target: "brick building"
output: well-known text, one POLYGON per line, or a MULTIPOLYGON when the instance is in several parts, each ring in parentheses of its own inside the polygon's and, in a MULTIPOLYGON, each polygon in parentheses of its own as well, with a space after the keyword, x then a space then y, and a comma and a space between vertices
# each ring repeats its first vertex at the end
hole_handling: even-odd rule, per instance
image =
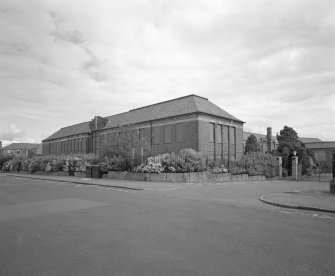
POLYGON ((0 155, 12 155, 16 157, 27 157, 36 153, 36 149, 38 148, 39 144, 31 143, 13 143, 1 148, 0 149, 0 155))
POLYGON ((243 154, 243 121, 236 118, 209 101, 205 98, 195 95, 190 95, 183 97, 135 109, 122 113, 106 117, 96 116, 93 120, 62 128, 43 141, 42 149, 43 155, 54 154, 60 154, 91 153, 100 154, 103 146, 111 144, 116 135, 119 135, 122 128, 127 126, 127 131, 131 131, 140 137, 137 139, 145 139, 150 146, 151 151, 154 155, 169 152, 177 152, 182 149, 187 148, 192 148, 202 153, 202 155, 211 159, 222 160, 234 160, 243 154))
POLYGON ((247 132, 244 131, 243 134, 243 153, 244 151, 245 145, 247 140, 250 135, 254 135, 256 138, 259 144, 260 148, 260 152, 264 153, 269 152, 270 152, 273 150, 277 149, 278 145, 278 141, 276 137, 277 136, 272 136, 272 129, 273 128, 269 127, 267 129, 267 134, 262 134, 247 132))
POLYGON ((320 165, 321 172, 327 173, 331 173, 333 170, 333 157, 335 153, 335 141, 323 141, 319 142, 317 141, 315 142, 305 142, 305 147, 310 150, 314 152, 314 155, 316 160, 320 165))

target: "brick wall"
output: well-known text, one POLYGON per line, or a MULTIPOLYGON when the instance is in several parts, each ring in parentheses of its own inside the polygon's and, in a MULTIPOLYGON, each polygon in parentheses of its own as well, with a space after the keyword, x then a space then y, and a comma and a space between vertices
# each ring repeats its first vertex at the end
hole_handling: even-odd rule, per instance
POLYGON ((87 136, 80 135, 76 135, 76 136, 61 138, 63 139, 56 139, 51 141, 45 142, 42 143, 42 155, 52 155, 69 154, 73 154, 75 153, 80 154, 84 154, 88 153, 87 146, 88 141, 89 137, 86 135, 87 136))
POLYGON ((242 155, 243 147, 243 127, 242 123, 207 115, 190 114, 181 116, 137 124, 126 128, 116 128, 93 131, 91 135, 81 135, 59 139, 55 141, 48 142, 44 142, 42 146, 42 154, 63 154, 86 153, 93 153, 100 154, 112 144, 113 135, 117 135, 121 131, 131 131, 134 135, 147 141, 151 148, 150 149, 152 155, 156 155, 168 152, 173 152, 178 153, 181 149, 192 148, 200 152, 206 158, 219 160, 228 159, 229 150, 232 159, 238 158, 242 155), (223 134, 227 132, 234 133, 236 143, 229 143, 223 134), (215 133, 210 142, 210 123, 214 124, 215 133))
POLYGON ((203 156, 211 160, 223 161, 224 159, 228 160, 229 152, 231 160, 238 159, 242 156, 243 146, 243 124, 238 122, 233 121, 208 115, 199 115, 198 125, 199 131, 199 150, 203 156), (215 125, 214 132, 214 138, 211 142, 210 131, 210 125, 211 123, 215 125))
POLYGON ((332 162, 333 152, 335 152, 335 148, 327 148, 321 149, 323 148, 318 148, 312 149, 314 148, 308 148, 312 151, 313 151, 317 162, 318 162, 322 173, 332 173, 332 162))

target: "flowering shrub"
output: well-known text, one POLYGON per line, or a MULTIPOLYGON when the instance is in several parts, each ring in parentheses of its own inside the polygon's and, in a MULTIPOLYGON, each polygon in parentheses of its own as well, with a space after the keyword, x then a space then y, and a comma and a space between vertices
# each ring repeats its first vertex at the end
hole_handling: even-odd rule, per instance
POLYGON ((236 175, 243 174, 247 173, 247 170, 244 168, 237 165, 234 165, 236 166, 232 166, 230 169, 230 173, 233 175, 236 175))
POLYGON ((134 169, 135 172, 154 173, 160 173, 164 171, 164 168, 163 168, 161 163, 159 162, 153 162, 153 160, 149 161, 148 160, 147 164, 143 164, 136 167, 134 169))
POLYGON ((228 169, 223 166, 219 167, 214 167, 211 169, 210 170, 211 173, 217 174, 224 173, 228 173, 228 169))
POLYGON ((64 162, 63 160, 59 160, 55 159, 53 160, 49 163, 51 167, 51 172, 55 172, 62 171, 63 166, 64 162))
POLYGON ((35 173, 37 171, 41 171, 41 161, 39 159, 35 159, 37 160, 34 160, 28 164, 28 171, 31 173, 35 173))
POLYGON ((52 168, 50 164, 51 163, 47 163, 45 170, 45 172, 52 172, 52 168))
POLYGON ((101 168, 102 173, 108 173, 108 171, 120 171, 124 168, 127 168, 128 166, 127 162, 126 161, 122 156, 118 156, 118 157, 114 155, 114 156, 109 158, 108 156, 105 157, 103 161, 98 164, 102 167, 101 168))
POLYGON ((3 165, 2 170, 5 171, 20 171, 21 167, 21 160, 13 159, 11 160, 9 160, 3 163, 3 165))
POLYGON ((134 171, 140 172, 153 173, 157 173, 164 172, 168 173, 173 172, 198 172, 205 171, 206 169, 205 163, 199 153, 192 149, 182 149, 177 156, 173 153, 167 153, 153 157, 147 158, 146 162, 135 168, 134 167, 134 171))
POLYGON ((0 168, 3 168, 4 163, 8 161, 13 159, 13 156, 0 156, 0 168))

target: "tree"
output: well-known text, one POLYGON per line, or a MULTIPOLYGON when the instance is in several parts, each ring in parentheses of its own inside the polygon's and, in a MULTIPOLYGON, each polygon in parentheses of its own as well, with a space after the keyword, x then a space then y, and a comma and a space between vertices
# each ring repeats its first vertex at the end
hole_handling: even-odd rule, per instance
POLYGON ((245 154, 247 153, 256 152, 260 152, 260 146, 255 135, 250 135, 247 139, 245 147, 245 154))
POLYGON ((292 165, 292 161, 293 151, 296 151, 296 155, 298 156, 298 161, 301 166, 302 174, 306 174, 310 172, 311 166, 310 157, 314 157, 309 155, 306 149, 304 144, 300 141, 297 133, 292 127, 284 126, 279 135, 277 133, 278 146, 277 150, 277 154, 282 157, 282 161, 283 167, 287 170, 290 175, 291 173, 292 165))
POLYGON ((146 139, 139 136, 139 130, 134 129, 132 125, 127 127, 119 127, 117 132, 111 133, 110 139, 106 139, 102 141, 102 146, 100 152, 100 156, 106 156, 110 157, 117 156, 121 156, 125 158, 129 164, 139 165, 145 158, 151 154, 151 149, 149 141, 146 139))

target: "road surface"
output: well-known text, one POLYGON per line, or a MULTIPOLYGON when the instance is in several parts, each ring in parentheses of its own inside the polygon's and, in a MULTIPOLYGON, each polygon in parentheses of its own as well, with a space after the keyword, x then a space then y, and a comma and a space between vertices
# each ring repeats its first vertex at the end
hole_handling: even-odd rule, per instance
MULTIPOLYGON (((335 215, 315 212, 290 210, 264 204, 258 200, 259 195, 298 189, 327 189, 327 183, 309 182, 271 182, 208 184, 198 184, 180 189, 155 189, 138 191, 11 177, 0 175, 0 275, 181 275, 334 275, 335 267, 335 215)), ((122 184, 115 180, 115 185, 122 184)))

